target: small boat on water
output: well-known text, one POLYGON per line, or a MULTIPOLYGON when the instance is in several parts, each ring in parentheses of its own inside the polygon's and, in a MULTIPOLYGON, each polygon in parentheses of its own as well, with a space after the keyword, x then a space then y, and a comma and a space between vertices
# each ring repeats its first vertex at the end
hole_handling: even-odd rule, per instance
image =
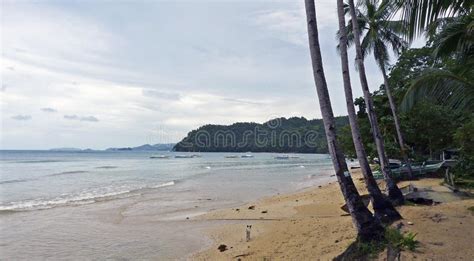
POLYGON ((225 156, 225 158, 238 158, 238 156, 236 155, 229 155, 225 156))
POLYGON ((244 154, 246 155, 241 155, 241 158, 253 158, 254 156, 250 154, 244 154))
POLYGON ((171 157, 168 155, 152 155, 148 158, 153 159, 167 159, 171 157))
POLYGON ((173 157, 178 158, 194 158, 193 155, 176 155, 173 157))
POLYGON ((279 155, 274 157, 276 159, 282 160, 291 159, 296 159, 300 158, 299 156, 291 155, 292 156, 284 154, 283 155, 279 155))

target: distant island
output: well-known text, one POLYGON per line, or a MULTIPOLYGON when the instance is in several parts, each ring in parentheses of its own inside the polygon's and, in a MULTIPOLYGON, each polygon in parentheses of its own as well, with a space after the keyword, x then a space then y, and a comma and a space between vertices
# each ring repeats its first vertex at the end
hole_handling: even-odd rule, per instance
POLYGON ((154 145, 146 144, 135 147, 118 147, 108 148, 104 150, 94 150, 89 148, 85 149, 68 147, 62 148, 55 148, 49 149, 49 151, 60 152, 83 152, 104 151, 171 151, 175 145, 175 143, 166 143, 162 144, 152 144, 154 145))
POLYGON ((83 150, 79 148, 65 147, 63 148, 55 148, 49 149, 49 151, 60 152, 72 152, 81 151, 83 150))
POLYGON ((106 149, 106 151, 171 151, 175 145, 175 143, 166 143, 164 144, 153 144, 155 145, 145 144, 140 146, 134 147, 128 147, 110 148, 106 149))
MULTIPOLYGON (((324 127, 322 119, 318 119, 308 120, 303 117, 293 117, 291 118, 276 118, 261 124, 251 122, 235 123, 231 125, 205 125, 188 133, 186 137, 174 146, 174 151, 191 152, 267 152, 290 153, 327 153, 328 151, 324 127)), ((336 128, 339 129, 348 124, 348 119, 346 115, 341 117, 336 117, 336 128)))

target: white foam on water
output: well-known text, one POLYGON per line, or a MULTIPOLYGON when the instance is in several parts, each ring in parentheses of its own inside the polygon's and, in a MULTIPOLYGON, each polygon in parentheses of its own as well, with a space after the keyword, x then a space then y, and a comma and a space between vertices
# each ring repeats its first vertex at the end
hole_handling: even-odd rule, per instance
POLYGON ((123 189, 128 186, 112 187, 108 187, 86 191, 75 194, 62 194, 61 196, 51 199, 47 199, 41 198, 8 203, 0 205, 0 211, 17 211, 32 210, 47 209, 60 206, 75 205, 81 205, 90 204, 107 199, 120 197, 128 195, 132 196, 140 194, 133 194, 130 192, 136 192, 145 189, 155 189, 175 185, 175 181, 171 181, 152 186, 141 186, 137 188, 123 189))
POLYGON ((171 181, 169 182, 164 183, 151 187, 152 188, 159 188, 164 187, 171 186, 175 185, 175 181, 171 181))

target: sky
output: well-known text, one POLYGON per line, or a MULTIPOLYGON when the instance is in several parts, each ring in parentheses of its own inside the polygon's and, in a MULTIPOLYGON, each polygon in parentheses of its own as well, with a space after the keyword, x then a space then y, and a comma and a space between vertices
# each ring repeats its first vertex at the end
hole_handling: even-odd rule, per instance
MULTIPOLYGON (((179 141, 191 130, 205 124, 231 124, 235 122, 263 122, 276 117, 302 116, 309 119, 321 117, 312 75, 303 1, 162 1, 154 0, 132 1, 1 1, 1 130, 0 149, 45 149, 61 147, 73 147, 98 149, 179 141)), ((336 51, 337 18, 335 0, 316 1, 318 22, 324 67, 335 115, 347 115, 346 111, 339 57, 336 51)), ((366 61, 370 90, 377 90, 383 80, 371 56, 366 61)), ((353 51, 351 48, 351 77, 355 98, 362 95, 358 78, 353 63, 353 51)))

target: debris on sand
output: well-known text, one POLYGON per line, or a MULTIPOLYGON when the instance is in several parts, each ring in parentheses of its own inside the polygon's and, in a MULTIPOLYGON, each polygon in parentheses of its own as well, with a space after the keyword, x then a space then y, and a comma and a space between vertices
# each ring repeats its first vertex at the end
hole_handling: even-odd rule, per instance
POLYGON ((219 245, 218 250, 221 252, 223 252, 229 249, 227 247, 225 244, 220 244, 222 245, 219 245))

